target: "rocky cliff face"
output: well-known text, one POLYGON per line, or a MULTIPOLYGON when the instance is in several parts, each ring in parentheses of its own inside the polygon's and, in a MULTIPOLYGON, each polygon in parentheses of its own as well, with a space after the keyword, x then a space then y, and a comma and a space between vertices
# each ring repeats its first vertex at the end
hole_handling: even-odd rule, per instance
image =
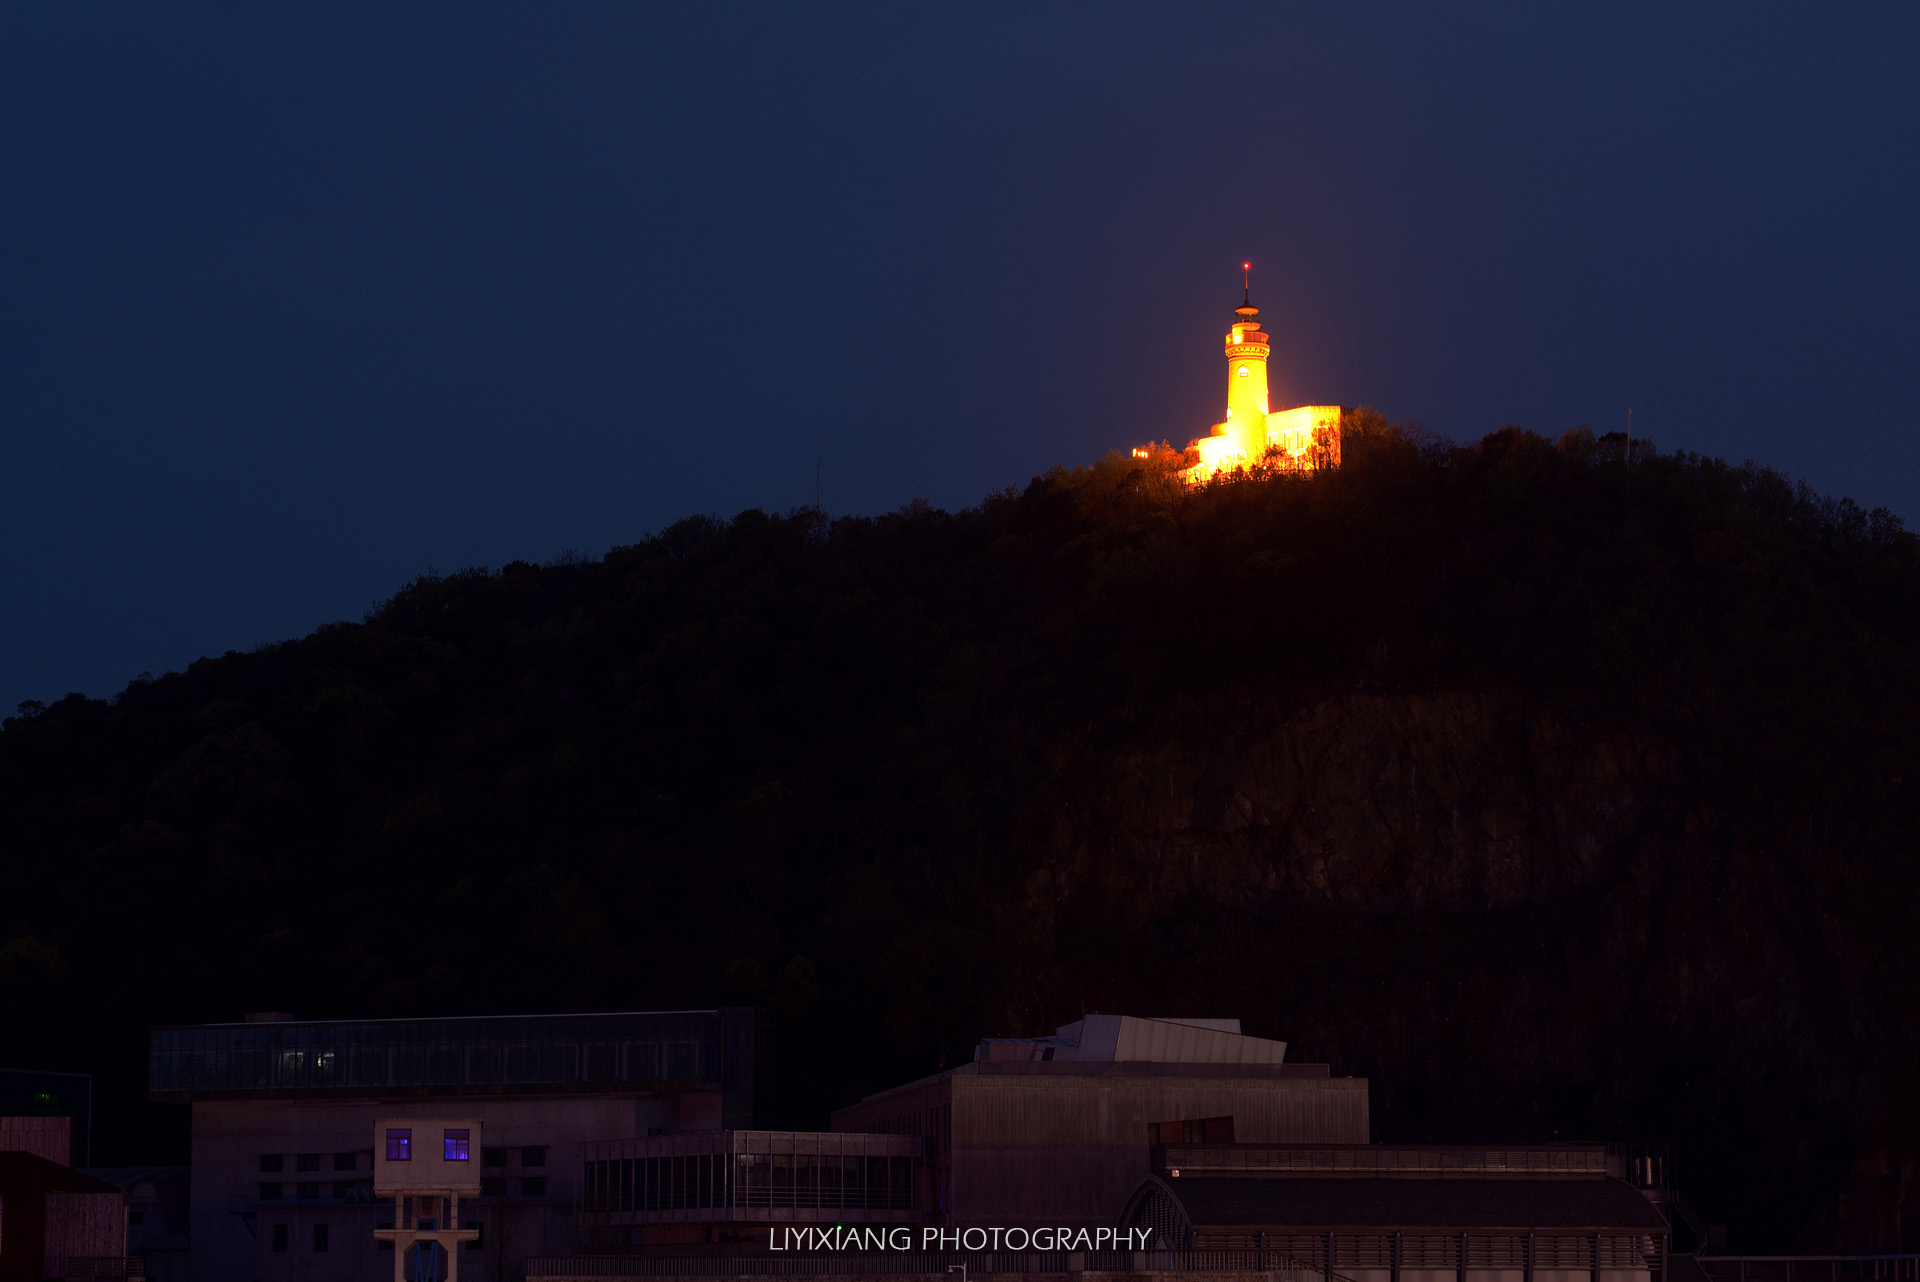
POLYGON ((1872 968, 1841 920, 1802 830, 1742 831, 1715 808, 1686 753, 1658 734, 1618 728, 1594 709, 1486 687, 1391 695, 1352 691, 1285 714, 1248 702, 1189 709, 1177 733, 1147 749, 1102 752, 1080 773, 1103 781, 1085 797, 1060 797, 1058 857, 1030 886, 1025 909, 1051 938, 1055 982, 1092 1005, 1240 1014, 1260 1029, 1293 1039, 1290 1055, 1372 1078, 1376 1139, 1603 1139, 1680 1145, 1684 1186, 1714 1221, 1738 1223, 1748 1242, 1897 1246, 1906 1159, 1876 1126, 1876 1101, 1890 1085, 1872 968))

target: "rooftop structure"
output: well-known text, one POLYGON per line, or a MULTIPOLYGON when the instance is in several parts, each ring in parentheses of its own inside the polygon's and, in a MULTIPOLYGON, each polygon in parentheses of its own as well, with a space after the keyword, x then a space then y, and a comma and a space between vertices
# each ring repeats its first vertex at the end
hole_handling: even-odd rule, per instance
POLYGON ((1365 1143, 1370 1136, 1366 1079, 1330 1077, 1327 1066, 1284 1063, 1285 1043, 1243 1035, 1237 1020, 1133 1017, 1092 1014, 1045 1037, 983 1040, 972 1063, 871 1096, 832 1115, 834 1130, 913 1135, 925 1140, 932 1184, 930 1222, 951 1226, 1039 1224, 1110 1227, 1148 1170, 1149 1138, 1195 1126, 1200 1138, 1217 1135, 1262 1142, 1365 1143))
POLYGON ((1057 1028, 1053 1035, 1033 1038, 983 1038, 976 1047, 975 1060, 994 1062, 1018 1061, 1115 1063, 1120 1062, 1244 1064, 1282 1064, 1287 1043, 1242 1035, 1239 1019, 1149 1018, 1089 1013, 1080 1020, 1057 1028))

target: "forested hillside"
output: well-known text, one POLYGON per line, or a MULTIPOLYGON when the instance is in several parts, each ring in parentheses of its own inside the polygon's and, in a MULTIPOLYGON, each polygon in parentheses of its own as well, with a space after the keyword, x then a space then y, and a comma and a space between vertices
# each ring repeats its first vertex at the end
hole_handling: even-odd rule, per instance
POLYGON ((1302 1058, 1372 1078, 1376 1139, 1614 1138, 1682 1144, 1686 1194, 1747 1249, 1825 1244, 1914 1248, 1920 1129, 1920 969, 1914 962, 1920 762, 1920 549, 1894 518, 1814 496, 1770 472, 1653 450, 1578 431, 1555 443, 1513 428, 1453 449, 1364 417, 1337 473, 1247 480, 1184 493, 1161 457, 1055 472, 957 514, 916 506, 875 519, 758 513, 687 520, 600 559, 421 578, 363 621, 129 686, 119 697, 24 708, 0 730, 0 1064, 96 1071, 96 1161, 183 1157, 181 1119, 142 1102, 145 1026, 273 1008, 320 1016, 659 1008, 753 1001, 779 1008, 785 1123, 820 1124, 830 1106, 968 1056, 976 1036, 1036 1032, 1089 1011, 1236 1016, 1302 1058))

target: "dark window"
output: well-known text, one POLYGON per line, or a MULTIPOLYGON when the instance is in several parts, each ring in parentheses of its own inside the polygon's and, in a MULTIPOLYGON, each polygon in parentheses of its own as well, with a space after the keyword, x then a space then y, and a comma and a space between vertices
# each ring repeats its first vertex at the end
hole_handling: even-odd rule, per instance
POLYGON ((509 1163, 509 1151, 506 1147, 494 1146, 483 1147, 482 1154, 483 1167, 506 1167, 509 1163))
POLYGON ((547 1147, 527 1147, 522 1149, 522 1167, 540 1168, 546 1166, 547 1147))
POLYGON ((144 1210, 129 1210, 129 1225, 138 1227, 144 1224, 144 1210))
POLYGON ((286 1223, 272 1225, 271 1248, 274 1252, 287 1252, 289 1243, 289 1227, 286 1223))
POLYGON ((389 1128, 386 1133, 386 1160, 391 1161, 410 1161, 410 1143, 411 1133, 410 1128, 389 1128))
POLYGON ((468 1129, 447 1129, 444 1133, 444 1146, 443 1161, 468 1161, 470 1157, 469 1148, 470 1133, 468 1129))
POLYGON ((300 1182, 297 1186, 297 1196, 302 1199, 318 1199, 320 1195, 320 1184, 316 1182, 300 1182))
POLYGON ((320 1168, 320 1155, 316 1153, 296 1154, 296 1170, 300 1172, 317 1172, 320 1168))
POLYGON ((277 1183, 262 1183, 257 1186, 261 1200, 275 1200, 281 1198, 283 1185, 277 1183))
POLYGON ((390 1239, 379 1239, 376 1243, 376 1249, 380 1251, 391 1251, 395 1249, 394 1242, 390 1239))
POLYGON ((323 1223, 313 1225, 313 1251, 318 1252, 327 1252, 329 1243, 329 1226, 323 1223))
POLYGON ((481 1196, 497 1198, 506 1196, 507 1190, 507 1180, 502 1177, 488 1177, 481 1180, 481 1196))
POLYGON ((259 1170, 264 1173, 278 1173, 284 1169, 284 1160, 283 1155, 261 1155, 259 1170))
POLYGON ((467 1243, 468 1249, 482 1249, 484 1237, 484 1223, 479 1220, 468 1220, 463 1224, 466 1229, 474 1231, 478 1235, 467 1243))
POLYGON ((351 1198, 354 1181, 342 1180, 332 1182, 333 1198, 340 1200, 346 1200, 351 1198))
POLYGON ((523 1196, 540 1197, 546 1195, 546 1177, 526 1177, 521 1180, 523 1196))
POLYGON ((333 1171, 353 1171, 357 1169, 357 1154, 352 1152, 336 1153, 333 1159, 333 1171))

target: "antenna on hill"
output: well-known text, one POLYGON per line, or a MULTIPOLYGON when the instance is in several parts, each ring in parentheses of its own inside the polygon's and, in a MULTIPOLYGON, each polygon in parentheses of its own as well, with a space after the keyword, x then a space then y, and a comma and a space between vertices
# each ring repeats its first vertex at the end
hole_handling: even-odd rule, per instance
POLYGON ((1632 422, 1633 410, 1630 406, 1627 411, 1627 420, 1625 462, 1623 486, 1623 492, 1630 487, 1630 478, 1632 442, 1631 426, 1632 422))
POLYGON ((1250 305, 1250 261, 1243 261, 1243 295, 1247 304, 1250 305))
POLYGON ((821 460, 816 459, 816 509, 818 510, 821 506, 821 460))

